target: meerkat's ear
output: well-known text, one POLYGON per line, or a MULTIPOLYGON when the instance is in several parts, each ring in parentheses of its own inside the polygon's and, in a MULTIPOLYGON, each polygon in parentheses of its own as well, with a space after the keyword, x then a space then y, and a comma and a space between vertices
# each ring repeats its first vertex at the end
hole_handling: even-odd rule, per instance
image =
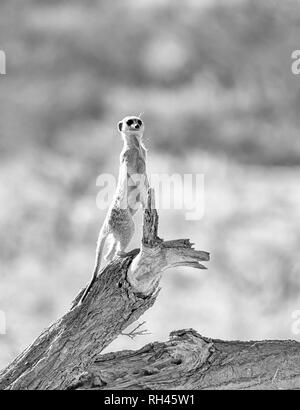
POLYGON ((123 123, 124 122, 120 121, 118 123, 118 128, 120 132, 122 131, 122 127, 123 123))

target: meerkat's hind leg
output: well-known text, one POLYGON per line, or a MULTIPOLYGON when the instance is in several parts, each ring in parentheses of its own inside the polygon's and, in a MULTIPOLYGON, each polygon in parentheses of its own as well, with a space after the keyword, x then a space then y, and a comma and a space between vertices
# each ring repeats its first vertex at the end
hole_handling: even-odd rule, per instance
POLYGON ((126 248, 127 249, 134 234, 134 224, 130 226, 130 227, 128 230, 123 232, 118 243, 117 251, 117 255, 121 257, 125 257, 129 255, 130 253, 126 252, 126 248))
POLYGON ((75 306, 77 306, 83 303, 93 285, 97 278, 98 272, 101 266, 101 260, 104 247, 108 234, 106 230, 102 228, 99 234, 97 243, 96 252, 96 258, 92 278, 89 284, 83 291, 82 295, 81 295, 79 300, 76 298, 72 306, 72 310, 75 306))
POLYGON ((116 239, 113 235, 110 239, 110 245, 108 250, 104 258, 106 262, 110 262, 114 257, 116 254, 117 250, 117 246, 118 244, 116 239))

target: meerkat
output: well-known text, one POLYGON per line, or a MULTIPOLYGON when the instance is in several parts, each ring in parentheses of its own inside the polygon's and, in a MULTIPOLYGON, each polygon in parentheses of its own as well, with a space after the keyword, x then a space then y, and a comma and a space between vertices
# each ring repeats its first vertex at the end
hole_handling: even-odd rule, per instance
POLYGON ((97 277, 101 264, 102 256, 106 240, 110 237, 110 247, 104 258, 108 263, 117 255, 124 255, 127 248, 135 232, 135 226, 133 218, 141 204, 145 209, 149 183, 146 171, 146 149, 142 140, 145 128, 143 121, 140 117, 132 116, 127 116, 117 124, 124 143, 120 157, 119 176, 115 194, 98 237, 96 252, 96 256, 92 280, 85 290, 81 298, 79 303, 82 303, 85 299, 97 277))

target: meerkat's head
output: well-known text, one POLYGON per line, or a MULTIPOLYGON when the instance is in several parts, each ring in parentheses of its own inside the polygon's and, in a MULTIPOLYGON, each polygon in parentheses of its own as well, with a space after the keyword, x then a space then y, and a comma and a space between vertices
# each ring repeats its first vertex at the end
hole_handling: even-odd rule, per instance
POLYGON ((118 128, 122 135, 128 136, 133 135, 138 137, 142 137, 145 128, 144 123, 141 118, 134 116, 128 116, 121 120, 118 124, 118 128))

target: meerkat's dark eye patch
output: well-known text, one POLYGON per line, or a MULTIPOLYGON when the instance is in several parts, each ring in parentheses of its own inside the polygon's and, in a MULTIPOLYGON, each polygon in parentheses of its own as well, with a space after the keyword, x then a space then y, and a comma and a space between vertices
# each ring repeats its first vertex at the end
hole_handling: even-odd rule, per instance
POLYGON ((137 121, 137 124, 140 126, 142 126, 142 122, 139 118, 137 121))
POLYGON ((130 119, 125 123, 129 126, 131 126, 132 125, 134 121, 131 119, 130 119))

